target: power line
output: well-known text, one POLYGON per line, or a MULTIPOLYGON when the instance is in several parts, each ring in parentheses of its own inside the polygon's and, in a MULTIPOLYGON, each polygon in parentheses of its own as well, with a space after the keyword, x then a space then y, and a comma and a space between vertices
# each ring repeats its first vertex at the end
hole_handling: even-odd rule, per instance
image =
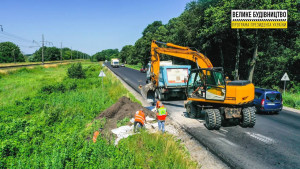
POLYGON ((32 41, 25 38, 21 37, 17 35, 15 35, 11 33, 5 32, 7 31, 4 31, 0 32, 2 34, 9 37, 20 40, 28 42, 30 42, 32 41))

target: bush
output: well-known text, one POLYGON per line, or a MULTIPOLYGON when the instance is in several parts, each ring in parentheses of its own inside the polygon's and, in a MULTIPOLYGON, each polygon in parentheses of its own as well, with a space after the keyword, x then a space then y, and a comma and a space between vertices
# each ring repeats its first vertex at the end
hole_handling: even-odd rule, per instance
POLYGON ((41 92, 48 94, 50 94, 54 92, 55 90, 55 86, 53 85, 45 85, 47 86, 43 86, 41 89, 41 92))
POLYGON ((71 65, 72 66, 68 68, 68 72, 67 73, 69 78, 74 78, 79 79, 86 78, 85 72, 83 71, 81 63, 75 63, 71 65))
POLYGON ((50 94, 54 92, 60 92, 64 93, 66 92, 66 88, 64 84, 62 83, 60 83, 56 85, 47 85, 42 87, 41 90, 42 93, 50 94))

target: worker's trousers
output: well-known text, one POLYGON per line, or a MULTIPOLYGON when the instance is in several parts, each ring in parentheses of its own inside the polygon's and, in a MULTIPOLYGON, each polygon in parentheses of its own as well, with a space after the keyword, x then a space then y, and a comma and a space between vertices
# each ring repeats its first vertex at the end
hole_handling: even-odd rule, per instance
POLYGON ((160 132, 161 130, 163 134, 165 131, 165 121, 158 120, 158 126, 160 132))

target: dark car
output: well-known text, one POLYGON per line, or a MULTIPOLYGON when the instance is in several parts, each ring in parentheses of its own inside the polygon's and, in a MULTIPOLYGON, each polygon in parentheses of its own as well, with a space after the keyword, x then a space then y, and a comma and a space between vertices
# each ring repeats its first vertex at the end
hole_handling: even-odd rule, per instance
POLYGON ((268 89, 259 88, 255 88, 255 97, 253 102, 257 110, 257 112, 268 112, 277 113, 282 110, 283 105, 282 102, 282 96, 280 92, 274 90, 268 89))
POLYGON ((145 73, 147 72, 147 68, 143 67, 140 69, 140 72, 145 73))

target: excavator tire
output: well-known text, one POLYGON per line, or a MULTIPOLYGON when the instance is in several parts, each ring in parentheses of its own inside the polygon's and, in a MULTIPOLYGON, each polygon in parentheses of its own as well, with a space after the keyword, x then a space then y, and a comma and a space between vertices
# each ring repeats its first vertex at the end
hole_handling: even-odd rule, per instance
POLYGON ((251 116, 250 122, 248 127, 252 127, 250 128, 254 127, 254 126, 256 122, 256 108, 254 107, 249 107, 250 111, 250 118, 251 116))
POLYGON ((219 110, 217 109, 213 109, 215 113, 216 119, 215 130, 219 130, 221 126, 221 122, 222 124, 221 119, 221 115, 219 110))
POLYGON ((197 107, 191 103, 190 103, 186 105, 186 108, 188 117, 192 118, 196 118, 197 114, 197 107))
POLYGON ((208 109, 204 110, 205 112, 205 124, 207 129, 211 130, 215 129, 218 130, 221 126, 221 118, 220 111, 217 109, 208 109))
POLYGON ((242 120, 240 125, 243 127, 248 127, 250 126, 251 118, 251 111, 252 109, 248 107, 247 108, 243 108, 242 111, 242 120))

